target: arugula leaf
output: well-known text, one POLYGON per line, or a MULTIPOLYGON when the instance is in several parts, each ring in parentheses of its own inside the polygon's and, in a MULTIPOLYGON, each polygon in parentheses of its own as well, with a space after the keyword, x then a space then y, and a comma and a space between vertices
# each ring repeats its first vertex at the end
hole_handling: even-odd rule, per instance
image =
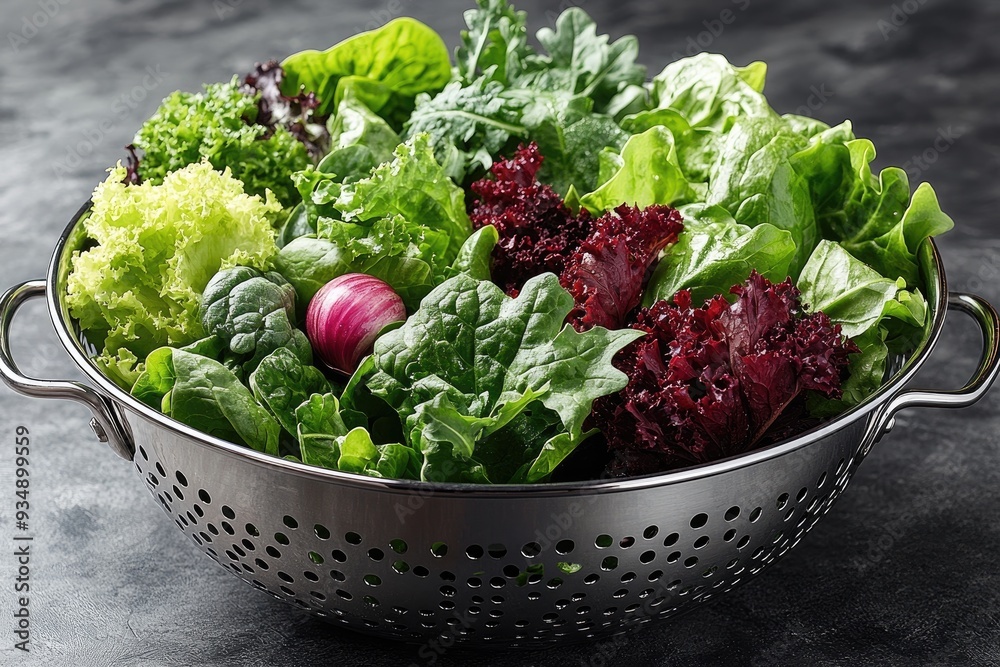
POLYGON ((630 34, 610 44, 608 35, 597 35, 595 22, 579 7, 571 7, 563 12, 556 21, 555 30, 544 28, 538 31, 537 38, 548 53, 548 58, 534 57, 530 67, 536 71, 528 74, 530 82, 520 81, 521 87, 545 90, 564 90, 594 98, 596 111, 605 111, 610 100, 621 90, 630 85, 641 85, 645 80, 647 68, 635 62, 638 55, 638 40, 630 34))
POLYGON ((753 269, 775 283, 787 277, 788 266, 795 253, 795 246, 790 233, 766 223, 751 229, 732 220, 722 207, 712 207, 709 215, 729 221, 690 225, 686 213, 684 231, 658 264, 644 292, 643 305, 647 307, 660 300, 669 300, 681 289, 690 290, 692 303, 701 303, 718 294, 728 295, 731 287, 742 283, 753 269))
POLYGON ((451 77, 450 55, 442 39, 433 29, 411 18, 398 18, 375 30, 357 34, 324 51, 307 50, 288 57, 281 64, 285 74, 281 90, 287 95, 296 95, 302 90, 315 93, 320 102, 317 113, 324 115, 331 113, 350 90, 373 111, 392 123, 401 123, 412 110, 414 98, 420 93, 440 90, 451 77))
POLYGON ((559 433, 524 455, 525 463, 515 478, 533 482, 541 479, 587 435, 582 426, 596 398, 622 389, 625 377, 611 365, 611 359, 619 349, 642 334, 632 331, 610 331, 597 327, 581 335, 563 323, 574 302, 551 273, 528 280, 517 299, 507 298, 497 286, 462 273, 437 287, 423 301, 420 309, 401 327, 376 340, 373 374, 365 381, 372 393, 396 409, 405 423, 408 440, 424 457, 423 479, 507 482, 484 468, 476 456, 478 442, 510 425, 516 417, 537 402, 556 413, 562 425, 559 433))
POLYGON ((524 69, 526 59, 536 52, 527 45, 526 12, 517 11, 505 0, 477 0, 478 8, 465 11, 464 17, 469 28, 461 33, 461 44, 456 51, 457 72, 463 84, 470 84, 484 74, 490 80, 505 84, 512 79, 516 79, 524 69))
POLYGON ((464 181, 466 174, 486 170, 492 165, 493 156, 507 146, 512 137, 526 137, 527 129, 521 122, 521 102, 504 94, 504 86, 484 76, 464 86, 458 81, 451 82, 437 96, 422 95, 417 99, 416 108, 404 127, 404 135, 409 138, 424 133, 429 134, 435 147, 435 154, 448 176, 460 183, 464 181))
POLYGON ((183 350, 164 347, 156 350, 147 357, 145 369, 132 388, 132 395, 144 403, 185 424, 202 432, 276 456, 279 452, 280 425, 269 412, 259 405, 249 391, 230 370, 217 361, 183 350))
POLYGON ((593 213, 600 213, 624 204, 644 208, 654 204, 675 205, 689 200, 693 193, 680 167, 672 133, 665 126, 655 126, 640 134, 630 137, 623 147, 619 160, 615 160, 621 167, 594 191, 580 198, 582 205, 593 213))

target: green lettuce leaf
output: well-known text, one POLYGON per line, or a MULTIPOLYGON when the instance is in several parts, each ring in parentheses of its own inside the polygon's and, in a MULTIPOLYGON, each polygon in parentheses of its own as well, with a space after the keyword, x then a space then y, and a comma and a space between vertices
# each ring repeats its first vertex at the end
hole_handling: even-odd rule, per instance
MULTIPOLYGON (((690 225, 689 215, 684 212, 685 227, 676 244, 670 247, 658 264, 644 292, 643 303, 647 307, 660 300, 670 300, 678 290, 687 289, 691 291, 693 303, 698 304, 718 294, 729 295, 730 287, 743 283, 753 268, 773 282, 784 280, 796 249, 790 233, 765 223, 751 229, 732 221, 690 225)), ((708 214, 716 218, 729 218, 728 214, 718 206, 708 214)))
POLYGON ((375 30, 357 34, 322 52, 309 50, 292 55, 282 62, 285 77, 281 84, 285 95, 296 95, 302 90, 315 93, 320 102, 318 113, 325 115, 333 112, 349 90, 371 110, 395 124, 401 124, 412 110, 415 97, 420 93, 440 90, 451 78, 450 56, 442 39, 433 29, 411 18, 398 18, 375 30))
POLYGON ((462 273, 439 286, 425 298, 420 308, 403 326, 380 337, 375 344, 374 371, 365 381, 371 392, 397 410, 405 425, 409 444, 423 456, 422 478, 443 481, 540 481, 587 435, 582 426, 595 399, 623 388, 626 377, 610 364, 614 354, 641 333, 628 330, 612 332, 598 327, 582 334, 562 324, 574 303, 553 274, 544 274, 528 281, 516 300, 506 297, 497 286, 462 273), (477 442, 503 429, 536 403, 556 413, 562 428, 547 441, 531 443, 533 449, 520 455, 526 461, 511 478, 498 478, 476 458, 477 442))
MULTIPOLYGON (((620 157, 609 164, 619 164, 617 171, 594 191, 580 198, 582 205, 593 213, 598 214, 624 204, 645 208, 654 204, 676 205, 687 202, 693 197, 693 193, 680 167, 672 133, 665 126, 655 126, 640 134, 630 137, 623 147, 620 157)), ((602 176, 606 175, 607 169, 601 169, 602 176)))
POLYGON ((766 64, 757 61, 745 67, 734 67, 722 55, 703 53, 671 63, 653 79, 653 98, 656 108, 675 110, 693 127, 712 128, 724 132, 733 118, 759 117, 774 119, 779 118, 762 94, 766 73, 766 64))
POLYGON ((471 233, 471 223, 466 212, 464 193, 444 172, 434 157, 429 135, 420 133, 396 148, 395 159, 376 168, 370 177, 343 186, 334 204, 344 222, 363 222, 394 216, 402 216, 407 222, 445 233, 449 241, 445 259, 450 263, 471 233))
POLYGON ((96 245, 73 256, 67 283, 66 305, 91 342, 104 346, 96 361, 122 388, 130 389, 142 369, 140 361, 162 345, 185 345, 206 336, 198 316, 202 290, 219 269, 240 264, 266 270, 277 248, 269 216, 281 210, 281 205, 271 197, 266 201, 244 194, 243 185, 228 172, 220 173, 205 161, 166 175, 162 184, 124 185, 125 169, 117 166, 93 194, 93 210, 83 224, 96 245))
POLYGON ((517 11, 505 0, 477 0, 478 7, 465 11, 464 16, 468 29, 461 32, 461 43, 456 52, 457 73, 461 82, 468 85, 484 74, 490 79, 505 85, 524 71, 526 60, 536 53, 527 43, 526 12, 517 11))

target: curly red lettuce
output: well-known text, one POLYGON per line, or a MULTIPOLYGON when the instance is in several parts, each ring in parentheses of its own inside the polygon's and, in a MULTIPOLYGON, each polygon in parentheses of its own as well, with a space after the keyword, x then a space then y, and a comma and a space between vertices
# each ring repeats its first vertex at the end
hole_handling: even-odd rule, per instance
POLYGON ((790 280, 775 285, 754 271, 745 284, 731 289, 738 298, 731 305, 721 294, 694 308, 688 290, 678 291, 672 304, 664 300, 638 312, 634 328, 647 333, 616 356, 614 365, 629 376, 629 383, 621 393, 601 399, 595 405, 594 421, 603 431, 613 458, 608 470, 615 475, 646 474, 737 455, 807 429, 815 423, 808 418, 803 407, 806 394, 813 391, 829 398, 839 398, 841 381, 847 370, 849 355, 859 350, 823 312, 805 314, 799 301, 799 293, 790 280))
POLYGON ((496 161, 491 168, 492 176, 475 182, 470 186, 477 199, 470 208, 470 216, 475 230, 490 224, 497 229, 499 240, 493 251, 492 280, 511 296, 515 296, 528 278, 547 272, 561 274, 568 259, 590 232, 592 221, 585 209, 575 216, 551 187, 537 181, 537 174, 544 159, 535 143, 520 147, 513 157, 496 161))
POLYGON ((281 91, 281 84, 285 74, 280 64, 273 60, 265 63, 256 63, 254 70, 245 77, 242 91, 251 96, 259 94, 257 103, 258 113, 253 123, 269 128, 265 138, 273 134, 276 127, 283 127, 304 145, 312 158, 317 161, 325 155, 329 147, 330 135, 326 125, 327 116, 318 113, 321 102, 312 92, 304 92, 291 97, 284 95, 281 91))
POLYGON ((643 209, 623 205, 595 220, 591 233, 567 262, 561 277, 561 283, 574 297, 576 306, 567 319, 579 331, 585 331, 595 326, 616 329, 625 326, 628 316, 640 304, 643 288, 660 253, 667 246, 676 242, 683 227, 679 212, 667 206, 653 205, 643 209))

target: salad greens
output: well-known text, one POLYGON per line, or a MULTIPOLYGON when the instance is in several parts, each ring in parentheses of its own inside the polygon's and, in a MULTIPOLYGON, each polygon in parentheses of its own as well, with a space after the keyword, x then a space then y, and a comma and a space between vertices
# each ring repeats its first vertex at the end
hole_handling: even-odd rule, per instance
POLYGON ((882 385, 891 359, 911 353, 928 335, 931 315, 924 281, 929 239, 953 227, 929 184, 912 185, 901 168, 872 171, 876 148, 846 121, 838 125, 775 111, 764 96, 766 65, 733 66, 722 55, 702 54, 672 62, 648 81, 634 36, 611 41, 581 8, 569 8, 529 44, 526 14, 503 0, 476 0, 452 61, 442 37, 422 23, 404 17, 320 51, 303 51, 197 94, 173 93, 137 134, 130 162, 98 186, 85 228, 92 241, 72 258, 66 305, 90 339, 104 341, 95 363, 139 400, 201 431, 305 464, 372 476, 444 482, 535 483, 571 475, 634 475, 714 460, 793 436, 868 399, 882 385), (346 378, 313 353, 343 333, 345 322, 367 332, 350 346, 353 376, 346 378), (370 314, 379 308, 352 286, 371 285, 395 309, 390 327, 370 314), (333 281, 349 299, 313 298, 333 281), (325 316, 304 321, 311 304, 324 303, 325 316))
POLYGON ((70 313, 93 339, 105 341, 96 362, 115 382, 131 388, 147 355, 158 347, 186 345, 206 335, 198 317, 201 295, 209 281, 221 267, 240 265, 264 269, 277 251, 269 218, 282 208, 271 196, 266 200, 245 194, 242 184, 226 172, 220 174, 207 162, 198 162, 167 175, 161 184, 126 185, 124 167, 112 169, 107 180, 95 189, 92 211, 84 223, 88 235, 98 244, 73 256, 73 269, 68 278, 66 302, 70 313))

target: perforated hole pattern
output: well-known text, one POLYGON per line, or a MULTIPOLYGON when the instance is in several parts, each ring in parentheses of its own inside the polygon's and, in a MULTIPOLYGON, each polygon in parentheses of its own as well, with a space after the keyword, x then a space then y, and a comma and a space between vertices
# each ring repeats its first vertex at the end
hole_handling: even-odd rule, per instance
POLYGON ((395 491, 296 476, 183 440, 137 415, 129 415, 139 444, 133 463, 149 490, 178 527, 208 556, 251 585, 333 623, 371 634, 418 642, 443 637, 473 645, 531 646, 582 640, 624 632, 630 627, 677 615, 747 582, 798 544, 844 490, 860 460, 856 450, 865 426, 863 422, 787 455, 716 476, 643 489, 576 495, 502 496, 395 491))

